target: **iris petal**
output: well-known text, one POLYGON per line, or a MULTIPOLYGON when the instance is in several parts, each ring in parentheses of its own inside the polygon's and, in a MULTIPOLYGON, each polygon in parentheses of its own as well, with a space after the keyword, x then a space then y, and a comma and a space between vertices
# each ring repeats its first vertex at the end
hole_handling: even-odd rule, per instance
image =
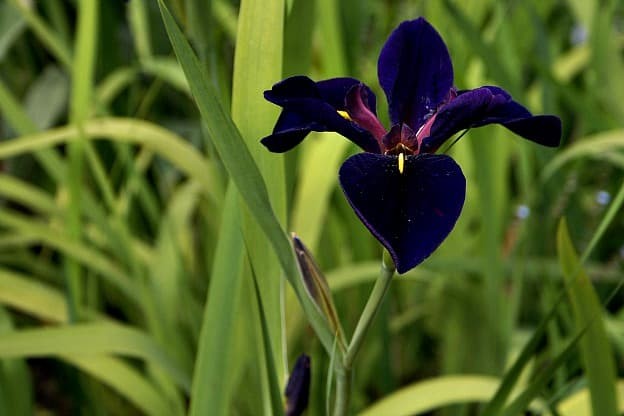
POLYGON ((260 140, 271 152, 282 153, 290 150, 303 141, 306 136, 312 131, 322 131, 323 126, 317 125, 319 124, 301 116, 296 112, 284 109, 281 113, 277 121, 272 134, 260 140))
POLYGON ((533 116, 525 107, 514 101, 508 93, 499 87, 486 86, 477 89, 459 92, 456 98, 440 108, 430 129, 430 136, 423 139, 421 151, 426 152, 433 152, 449 137, 461 130, 496 123, 501 124, 524 138, 546 146, 555 147, 559 145, 561 134, 561 122, 559 117, 548 115, 533 116))
POLYGON ((431 25, 423 18, 401 23, 392 33, 381 51, 378 63, 378 75, 380 83, 387 97, 392 124, 407 123, 415 132, 447 97, 453 85, 453 72, 452 65, 448 51, 441 37, 431 25))
MULTIPOLYGON (((355 123, 344 118, 337 111, 345 109, 345 100, 347 92, 355 85, 361 84, 358 80, 351 78, 337 78, 319 82, 315 82, 304 76, 294 76, 275 84, 271 90, 265 91, 265 98, 269 101, 281 106, 283 110, 272 134, 262 139, 262 143, 270 150, 274 152, 284 152, 291 149, 301 142, 311 131, 334 131, 349 139, 366 151, 380 153, 378 142, 370 132, 362 128, 355 123)), ((375 108, 375 102, 374 93, 365 86, 367 93, 367 103, 374 114, 375 108)))
POLYGON ((346 160, 339 171, 340 182, 347 199, 358 216, 369 230, 388 250, 394 260, 398 272, 403 273, 418 265, 438 247, 454 227, 462 208, 465 197, 465 179, 458 165, 449 156, 424 154, 405 157, 402 174, 398 168, 398 157, 384 155, 361 153, 353 156, 346 160))
POLYGON ((362 95, 366 95, 365 104, 372 113, 376 116, 376 97, 370 88, 355 78, 345 77, 341 77, 339 78, 334 78, 317 82, 316 84, 320 94, 329 104, 336 108, 345 108, 345 102, 347 94, 354 86, 360 86, 363 91, 362 95))
POLYGON ((273 85, 271 89, 264 92, 264 97, 269 101, 282 107, 292 100, 308 98, 320 98, 316 84, 316 83, 306 76, 294 76, 285 79, 273 85))

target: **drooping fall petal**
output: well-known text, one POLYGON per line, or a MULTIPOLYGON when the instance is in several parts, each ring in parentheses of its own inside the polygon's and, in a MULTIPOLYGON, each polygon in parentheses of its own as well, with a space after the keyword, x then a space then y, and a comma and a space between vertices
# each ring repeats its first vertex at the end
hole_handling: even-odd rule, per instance
POLYGON ((362 153, 348 158, 341 167, 339 175, 341 186, 350 204, 358 216, 373 235, 385 246, 394 260, 398 272, 403 273, 418 265, 438 247, 454 227, 462 208, 465 197, 465 179, 458 165, 449 156, 425 154, 405 157, 401 172, 399 168, 397 156, 392 156, 362 153))
MULTIPOLYGON (((351 78, 337 78, 319 82, 315 82, 304 76, 294 76, 275 84, 271 90, 265 91, 265 99, 284 108, 271 135, 260 140, 268 149, 274 152, 284 152, 291 149, 301 142, 311 131, 334 131, 349 139, 367 152, 380 152, 378 143, 371 133, 339 113, 345 110, 345 102, 347 93, 353 86, 362 84, 358 80, 351 78)), ((368 108, 375 114, 375 95, 368 87, 363 86, 366 90, 368 108)))
POLYGON ((429 136, 422 139, 421 151, 428 152, 434 151, 446 140, 454 134, 467 128, 478 127, 494 123, 501 124, 517 134, 527 139, 546 146, 555 147, 559 145, 561 134, 561 122, 558 117, 549 115, 533 116, 525 107, 514 101, 508 93, 499 87, 485 86, 476 89, 459 92, 456 98, 441 107, 436 115, 429 131, 429 136))

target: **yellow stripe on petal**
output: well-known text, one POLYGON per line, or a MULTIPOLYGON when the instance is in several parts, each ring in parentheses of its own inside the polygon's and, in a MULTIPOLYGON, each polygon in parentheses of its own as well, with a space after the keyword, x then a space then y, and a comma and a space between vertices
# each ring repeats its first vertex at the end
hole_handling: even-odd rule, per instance
POLYGON ((399 155, 398 160, 398 169, 401 174, 402 174, 404 170, 404 166, 405 158, 404 153, 401 152, 399 155))
POLYGON ((349 121, 353 121, 348 113, 348 112, 342 110, 338 110, 337 112, 340 116, 349 121))

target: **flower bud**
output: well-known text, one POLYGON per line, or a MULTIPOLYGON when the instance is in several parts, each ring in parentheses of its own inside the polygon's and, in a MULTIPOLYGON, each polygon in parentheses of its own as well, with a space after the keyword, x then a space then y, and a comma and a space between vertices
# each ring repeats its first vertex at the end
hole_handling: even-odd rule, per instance
POLYGON ((339 337, 342 337, 342 331, 341 327, 331 294, 330 289, 325 277, 317 265, 312 256, 300 239, 293 233, 292 236, 293 246, 301 276, 307 293, 325 317, 330 325, 332 332, 339 337))
POLYGON ((286 403, 285 416, 298 416, 302 414, 307 407, 309 398, 311 374, 310 363, 310 357, 302 353, 298 358, 291 374, 288 380, 285 391, 286 403))

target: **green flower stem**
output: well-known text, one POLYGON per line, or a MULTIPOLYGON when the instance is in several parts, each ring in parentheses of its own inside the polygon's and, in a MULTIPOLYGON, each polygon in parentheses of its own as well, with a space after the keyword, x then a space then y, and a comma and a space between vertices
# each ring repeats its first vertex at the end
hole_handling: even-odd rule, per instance
POLYGON ((391 281, 395 271, 394 264, 386 250, 384 253, 380 274, 375 284, 354 332, 353 336, 343 360, 343 366, 347 369, 351 369, 354 360, 361 347, 362 343, 383 300, 391 281))
POLYGON ((334 416, 341 416, 348 415, 350 405, 351 387, 351 369, 347 369, 341 366, 335 370, 336 380, 336 399, 334 405, 334 416))
POLYGON ((383 300, 392 280, 395 270, 394 263, 385 249, 379 277, 376 281, 368 300, 358 322, 351 341, 341 362, 335 370, 336 378, 336 398, 334 410, 334 416, 343 416, 348 414, 351 391, 351 375, 353 363, 360 349, 375 316, 383 300))

